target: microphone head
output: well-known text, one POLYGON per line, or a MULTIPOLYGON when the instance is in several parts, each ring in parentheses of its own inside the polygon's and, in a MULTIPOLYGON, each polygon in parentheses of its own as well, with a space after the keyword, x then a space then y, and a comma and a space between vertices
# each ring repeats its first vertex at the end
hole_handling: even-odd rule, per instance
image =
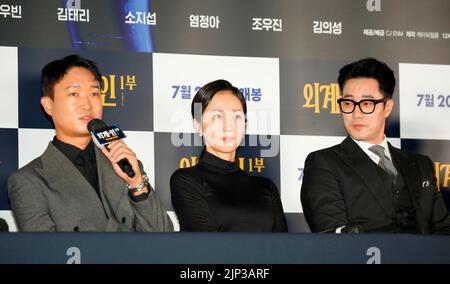
POLYGON ((99 119, 95 118, 88 123, 87 128, 89 132, 91 132, 95 131, 99 129, 106 128, 107 126, 105 122, 99 119))

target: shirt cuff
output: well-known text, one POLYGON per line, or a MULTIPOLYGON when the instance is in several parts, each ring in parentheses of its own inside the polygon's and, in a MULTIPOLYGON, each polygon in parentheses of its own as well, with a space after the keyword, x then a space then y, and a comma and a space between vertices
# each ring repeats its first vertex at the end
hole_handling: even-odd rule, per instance
POLYGON ((149 193, 150 192, 143 193, 137 196, 135 196, 130 192, 132 191, 128 191, 129 198, 134 202, 140 202, 148 199, 149 193))

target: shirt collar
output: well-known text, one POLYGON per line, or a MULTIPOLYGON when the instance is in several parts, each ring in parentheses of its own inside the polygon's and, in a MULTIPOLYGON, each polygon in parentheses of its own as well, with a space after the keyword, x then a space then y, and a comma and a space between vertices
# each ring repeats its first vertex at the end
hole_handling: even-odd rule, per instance
POLYGON ((81 149, 71 144, 66 143, 59 140, 58 140, 56 136, 54 136, 52 143, 56 148, 60 151, 73 163, 78 163, 79 156, 83 154, 88 155, 90 159, 95 159, 95 151, 93 141, 91 140, 85 149, 81 149))
MULTIPOLYGON (((378 155, 377 155, 368 149, 375 144, 369 143, 362 141, 355 140, 353 137, 351 137, 356 144, 373 160, 377 163, 378 163, 379 159, 378 155)), ((385 155, 392 161, 391 155, 389 149, 389 148, 386 137, 385 135, 381 143, 377 144, 381 146, 384 148, 385 155)))

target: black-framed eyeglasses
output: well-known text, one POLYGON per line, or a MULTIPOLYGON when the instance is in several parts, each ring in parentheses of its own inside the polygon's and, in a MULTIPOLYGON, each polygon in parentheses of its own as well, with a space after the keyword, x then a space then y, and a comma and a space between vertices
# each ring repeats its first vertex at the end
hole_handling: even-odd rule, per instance
POLYGON ((353 112, 357 106, 360 108, 361 112, 365 114, 369 114, 373 113, 377 104, 380 103, 387 101, 387 99, 385 98, 376 100, 374 99, 364 99, 358 102, 352 101, 354 100, 341 98, 337 100, 339 106, 342 113, 349 114, 353 112))

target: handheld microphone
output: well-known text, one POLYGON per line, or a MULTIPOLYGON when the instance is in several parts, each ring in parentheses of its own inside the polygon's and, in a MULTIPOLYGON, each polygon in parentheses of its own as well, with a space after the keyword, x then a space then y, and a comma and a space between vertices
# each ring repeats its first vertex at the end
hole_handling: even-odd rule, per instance
MULTIPOLYGON (((99 119, 92 119, 87 126, 88 130, 91 134, 95 143, 98 147, 102 149, 104 148, 108 149, 107 146, 111 141, 118 140, 126 137, 122 130, 117 126, 107 126, 106 123, 99 119)), ((117 163, 123 172, 127 174, 131 178, 135 176, 135 173, 131 165, 128 160, 124 158, 117 163)))

